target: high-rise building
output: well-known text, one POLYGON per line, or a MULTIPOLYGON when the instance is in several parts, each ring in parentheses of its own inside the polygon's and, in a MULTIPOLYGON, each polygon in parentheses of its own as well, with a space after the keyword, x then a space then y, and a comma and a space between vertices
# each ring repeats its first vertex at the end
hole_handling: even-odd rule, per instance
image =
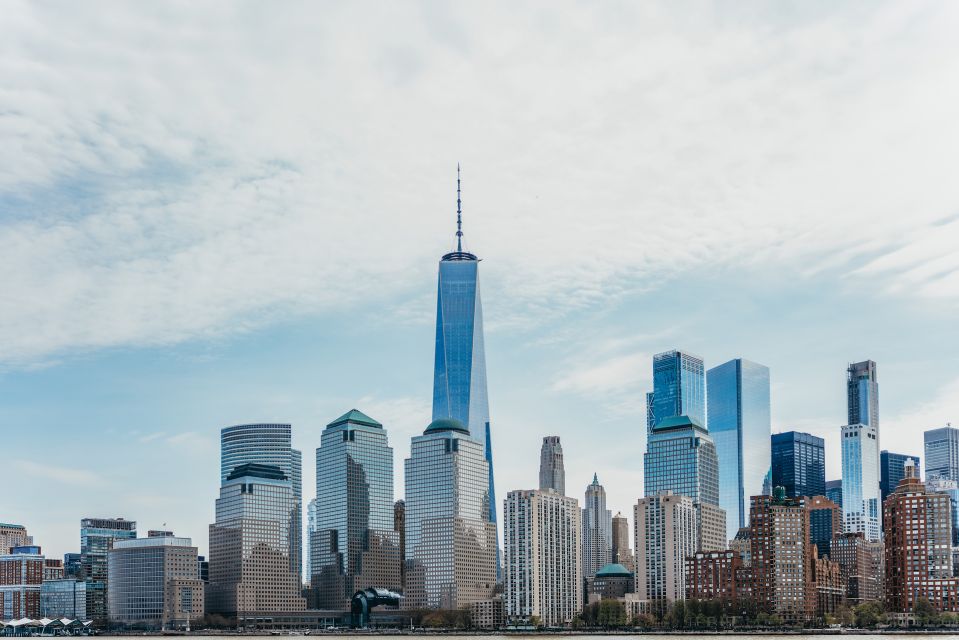
POLYGON ((107 596, 109 587, 108 582, 107 556, 115 541, 136 538, 136 522, 118 518, 83 518, 81 522, 81 558, 82 572, 86 585, 86 604, 87 616, 99 626, 105 624, 108 618, 107 596))
POLYGON ((82 579, 82 568, 81 553, 64 553, 64 577, 74 579, 82 579))
POLYGON ((700 551, 686 559, 687 598, 697 600, 717 600, 728 604, 741 600, 748 586, 744 585, 743 558, 738 551, 730 549, 719 551, 700 551))
POLYGON ((687 416, 676 416, 659 420, 647 440, 647 451, 644 455, 644 479, 646 497, 653 497, 665 491, 690 497, 696 506, 698 539, 697 550, 718 550, 726 548, 727 540, 726 514, 719 505, 718 462, 715 445, 704 427, 687 416))
POLYGON ((771 432, 770 403, 770 377, 768 367, 743 359, 734 359, 707 371, 707 392, 708 428, 717 450, 719 474, 719 504, 726 512, 727 539, 733 539, 740 528, 746 526, 748 518, 748 496, 762 493, 765 476, 770 470, 770 449, 767 445, 771 432))
POLYGON ((400 557, 401 583, 405 593, 406 577, 406 556, 405 533, 406 528, 405 523, 405 500, 399 499, 394 503, 393 512, 393 529, 396 533, 399 539, 400 557))
POLYGON ((0 554, 0 620, 17 620, 21 618, 35 619, 40 617, 41 586, 43 581, 43 568, 44 558, 40 547, 32 545, 13 546, 8 553, 0 554))
POLYGON ((845 586, 847 602, 852 606, 873 601, 880 601, 884 599, 884 550, 883 543, 879 541, 868 541, 862 532, 836 534, 830 545, 830 558, 839 564, 842 584, 845 586))
POLYGON ((559 436, 545 436, 542 442, 539 475, 539 489, 544 490, 551 489, 562 495, 565 495, 565 476, 562 447, 559 436))
POLYGON ((830 557, 831 545, 834 536, 842 533, 842 508, 822 495, 805 498, 804 502, 809 512, 810 543, 817 547, 817 557, 830 557))
POLYGON ((28 534, 25 525, 16 524, 0 523, 0 554, 8 554, 13 547, 26 546, 33 545, 33 537, 28 534))
POLYGON ((951 534, 950 500, 947 495, 929 492, 917 476, 913 466, 907 462, 904 478, 886 501, 883 507, 885 535, 886 601, 888 609, 893 612, 912 612, 919 598, 927 598, 938 610, 959 611, 959 578, 953 578, 951 534))
POLYGON ((771 435, 772 487, 783 487, 787 497, 825 495, 825 467, 824 440, 811 434, 793 431, 771 435))
POLYGON ((669 601, 684 600, 686 595, 686 559, 697 551, 697 513, 691 497, 665 491, 657 495, 639 499, 634 508, 634 523, 636 558, 636 593, 639 600, 669 601))
POLYGON ((239 623, 262 612, 286 612, 304 610, 306 606, 296 566, 290 562, 292 526, 299 512, 291 481, 279 466, 246 462, 234 468, 220 487, 220 496, 216 501, 216 521, 209 528, 210 579, 206 589, 206 611, 236 618, 239 623))
POLYGON ((647 427, 650 431, 663 420, 680 416, 687 416, 700 425, 706 426, 706 386, 704 372, 704 362, 700 357, 678 350, 672 350, 655 355, 653 359, 653 378, 654 388, 652 394, 647 394, 647 427))
POLYGON ((84 621, 88 620, 86 609, 86 585, 84 581, 73 578, 63 578, 65 579, 43 581, 40 590, 40 616, 52 619, 66 618, 84 621))
POLYGON ((534 615, 546 626, 569 625, 583 606, 583 577, 581 571, 580 511, 577 500, 552 490, 516 490, 508 493, 504 507, 504 601, 507 620, 528 622, 534 615))
POLYGON ((848 532, 862 531, 868 540, 879 540, 881 536, 882 505, 880 494, 878 429, 874 426, 853 424, 841 427, 842 451, 843 505, 843 531, 848 532))
MULTIPOLYGON (((477 256, 462 248, 462 224, 459 167, 457 167, 457 215, 456 250, 443 255, 439 264, 433 397, 433 420, 452 419, 466 426, 471 436, 482 444, 488 471, 488 520, 495 525, 497 521, 485 355, 483 323, 477 256)), ((497 575, 499 575, 499 552, 497 544, 496 559, 497 575)))
POLYGON ((496 583, 496 529, 489 516, 489 466, 482 443, 471 436, 469 429, 458 420, 446 418, 433 421, 421 436, 412 437, 410 458, 405 460, 406 540, 406 588, 404 606, 411 608, 432 608, 457 609, 491 597, 496 583))
POLYGON ((633 554, 630 547, 630 530, 627 517, 618 512, 612 519, 612 562, 623 565, 632 572, 635 572, 635 562, 633 554))
POLYGON ((833 502, 842 508, 842 479, 830 480, 825 482, 825 497, 833 502))
POLYGON ((924 454, 926 461, 926 478, 939 477, 946 478, 959 482, 959 430, 948 425, 946 427, 928 430, 924 432, 924 454))
MULTIPOLYGON (((925 483, 927 492, 944 494, 949 496, 950 500, 950 504, 952 539, 951 537, 953 547, 959 547, 959 485, 956 481, 938 476, 934 476, 925 483)), ((916 477, 919 477, 919 466, 915 464, 916 472, 916 477)))
POLYGON ((316 449, 316 529, 311 540, 314 571, 311 584, 317 593, 317 606, 322 609, 345 608, 355 591, 372 587, 402 590, 399 537, 394 529, 393 470, 393 452, 382 424, 354 408, 327 425, 321 437, 321 446, 316 449))
POLYGON ((108 556, 109 591, 108 596, 109 617, 112 623, 145 625, 157 629, 171 629, 189 628, 190 624, 204 617, 204 583, 199 579, 197 550, 189 538, 155 535, 145 538, 116 541, 108 556))
POLYGON ((893 492, 898 485, 899 481, 904 477, 904 468, 907 460, 911 460, 916 468, 918 477, 921 477, 920 468, 920 457, 889 452, 887 449, 880 452, 880 491, 882 503, 893 492))
POLYGON ((850 364, 847 370, 847 389, 848 425, 860 424, 873 427, 879 431, 877 366, 874 361, 868 360, 862 362, 850 364))
POLYGON ((583 548, 582 555, 583 569, 582 573, 584 578, 589 578, 605 565, 610 563, 612 556, 612 516, 611 511, 606 509, 606 495, 604 487, 599 483, 595 472, 592 483, 586 487, 584 506, 582 514, 582 534, 583 548))
POLYGON ((226 427, 221 430, 221 484, 239 466, 250 463, 277 466, 291 483, 296 511, 294 517, 290 519, 289 552, 290 563, 299 581, 302 571, 302 452, 292 448, 291 424, 279 423, 253 423, 226 427))
POLYGON ((316 498, 314 498, 307 504, 307 532, 305 541, 306 547, 305 558, 306 562, 307 576, 311 579, 314 574, 318 572, 318 567, 314 567, 311 540, 314 534, 317 530, 316 503, 316 498))

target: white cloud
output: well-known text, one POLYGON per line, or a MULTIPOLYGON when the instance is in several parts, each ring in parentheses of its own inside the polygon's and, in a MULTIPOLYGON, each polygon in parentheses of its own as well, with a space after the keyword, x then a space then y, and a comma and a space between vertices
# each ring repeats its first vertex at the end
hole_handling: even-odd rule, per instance
POLYGON ((59 467, 54 464, 42 464, 26 460, 17 460, 12 463, 14 467, 34 481, 41 479, 71 486, 85 486, 90 487, 101 486, 105 485, 105 480, 101 475, 89 470, 73 467, 59 467))
MULTIPOLYGON (((943 237, 957 235, 955 223, 935 226, 959 209, 959 188, 951 173, 959 135, 959 45, 953 35, 958 6, 893 3, 843 8, 708 8, 695 15, 666 6, 556 5, 547 14, 535 4, 343 6, 234 4, 198 6, 104 3, 100 11, 72 4, 6 3, 0 33, 0 183, 1 361, 25 366, 72 351, 127 345, 154 345, 247 331, 277 318, 344 310, 417 296, 452 237, 452 165, 463 160, 467 244, 484 257, 484 279, 502 293, 486 302, 490 327, 528 325, 569 311, 612 304, 618 297, 693 270, 734 264, 803 275, 823 268, 888 283, 888 293, 959 299, 957 266, 943 237)), ((423 315, 400 304, 400 314, 423 315)))

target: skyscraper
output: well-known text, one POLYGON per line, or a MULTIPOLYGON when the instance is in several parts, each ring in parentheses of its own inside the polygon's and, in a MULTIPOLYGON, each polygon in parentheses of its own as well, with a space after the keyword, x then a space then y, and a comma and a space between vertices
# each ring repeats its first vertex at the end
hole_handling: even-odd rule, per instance
POLYGON ((904 468, 907 461, 911 460, 915 467, 917 475, 921 477, 920 470, 920 457, 894 453, 884 450, 880 452, 880 490, 882 503, 893 492, 898 485, 899 481, 904 477, 904 468))
POLYGON ((939 477, 946 478, 959 482, 959 430, 948 425, 946 427, 929 430, 924 432, 924 453, 926 461, 926 478, 939 477))
POLYGON ((635 572, 635 560, 630 547, 630 530, 628 522, 628 518, 621 513, 617 513, 612 519, 612 562, 621 564, 631 571, 635 572))
POLYGON ((825 495, 825 459, 823 439, 807 433, 792 431, 771 435, 771 453, 772 487, 780 486, 785 489, 786 497, 825 495))
POLYGON ((216 501, 216 522, 209 527, 209 582, 206 588, 206 608, 208 612, 236 618, 242 627, 245 619, 267 612, 286 612, 304 610, 307 604, 301 595, 301 586, 297 567, 290 561, 292 528, 291 523, 298 513, 292 483, 278 465, 247 463, 235 467, 221 484, 219 497, 216 501))
POLYGON ((561 495, 565 495, 565 474, 563 460, 563 452, 559 436, 545 436, 542 443, 539 476, 540 490, 552 489, 561 495))
POLYGON ((535 615, 546 626, 568 625, 582 608, 583 594, 583 582, 581 567, 580 511, 577 500, 551 490, 516 490, 508 493, 504 507, 504 544, 505 552, 504 575, 504 601, 507 619, 514 621, 527 621, 535 615))
POLYGON ((107 594, 108 590, 108 576, 107 555, 116 540, 136 538, 136 522, 118 518, 83 518, 81 522, 81 559, 82 573, 86 582, 87 616, 99 624, 105 623, 108 618, 107 594))
POLYGON ((842 479, 830 480, 825 483, 825 497, 833 502, 842 508, 842 479))
POLYGON ((282 423, 253 423, 226 427, 221 430, 221 483, 223 483, 236 467, 250 463, 278 466, 291 484, 294 496, 295 516, 290 520, 289 555, 291 565, 299 579, 302 573, 302 453, 292 448, 291 425, 282 423))
POLYGON ((611 562, 612 554, 612 516, 611 511, 606 509, 606 495, 604 487, 599 482, 595 472, 592 483, 586 487, 584 506, 582 514, 583 540, 582 560, 583 564, 583 578, 592 577, 600 569, 611 562))
MULTIPOLYGON (((433 396, 433 420, 453 419, 466 426, 471 437, 481 443, 488 469, 489 521, 495 525, 497 521, 485 356, 482 309, 478 269, 479 259, 475 255, 462 249, 462 220, 459 170, 457 166, 457 213, 456 250, 443 255, 439 264, 433 396)), ((499 553, 497 544, 497 575, 499 572, 499 553)))
POLYGON ((688 416, 705 427, 706 421, 704 364, 702 358, 679 350, 672 350, 655 355, 653 361, 653 377, 654 389, 651 395, 647 393, 647 426, 649 431, 662 420, 683 415, 688 416))
POLYGON ((345 607, 354 593, 362 588, 377 587, 398 591, 402 590, 399 537, 394 530, 393 471, 393 452, 382 424, 354 408, 326 426, 321 438, 321 445, 316 451, 316 529, 311 540, 314 570, 311 583, 317 591, 317 607, 325 610, 345 607))
POLYGON ((727 539, 733 539, 740 528, 747 525, 749 497, 763 492, 764 479, 770 468, 770 449, 766 443, 771 434, 770 403, 770 380, 768 367, 743 359, 734 359, 707 371, 707 404, 709 420, 709 432, 716 446, 719 471, 719 505, 726 511, 727 539))
POLYGON ((33 545, 33 537, 28 535, 25 525, 17 524, 0 523, 0 554, 8 554, 13 547, 22 546, 33 545))
POLYGON ((696 509, 689 497, 664 491, 656 495, 639 499, 634 508, 634 522, 636 557, 636 592, 640 600, 668 601, 683 600, 686 596, 686 559, 697 551, 696 509))
POLYGON ((877 367, 874 361, 869 360, 851 364, 847 368, 847 391, 848 425, 860 424, 875 427, 878 433, 879 424, 877 367))
POLYGON ((405 460, 406 588, 404 606, 411 608, 433 608, 456 609, 492 597, 496 580, 496 528, 489 516, 489 464, 484 454, 483 444, 472 437, 468 428, 457 420, 447 418, 432 421, 421 436, 412 437, 410 458, 405 460))
POLYGON ((306 549, 305 558, 306 562, 307 576, 310 580, 316 571, 314 570, 312 549, 311 544, 313 533, 317 531, 316 502, 316 498, 314 498, 307 504, 307 520, 306 549))
POLYGON ((842 440, 843 518, 843 527, 845 532, 863 532, 869 541, 879 540, 881 536, 882 507, 880 493, 878 428, 861 424, 852 424, 842 427, 841 436, 842 440))

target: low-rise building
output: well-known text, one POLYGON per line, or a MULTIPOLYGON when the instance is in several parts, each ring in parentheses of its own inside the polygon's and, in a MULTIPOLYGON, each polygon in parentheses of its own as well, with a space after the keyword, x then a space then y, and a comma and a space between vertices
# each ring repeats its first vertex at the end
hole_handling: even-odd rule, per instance
POLYGON ((475 601, 470 604, 470 609, 472 621, 472 625, 477 628, 487 630, 494 630, 502 628, 505 624, 504 603, 502 597, 498 596, 493 598, 485 600, 475 601))
POLYGON ((86 585, 84 581, 71 578, 53 580, 47 580, 42 583, 40 593, 40 616, 48 618, 63 618, 87 620, 86 603, 86 585))
POLYGON ((610 563, 601 568, 595 575, 586 579, 587 601, 592 602, 607 599, 615 599, 624 598, 626 594, 635 592, 635 582, 633 572, 621 564, 615 563, 610 563))

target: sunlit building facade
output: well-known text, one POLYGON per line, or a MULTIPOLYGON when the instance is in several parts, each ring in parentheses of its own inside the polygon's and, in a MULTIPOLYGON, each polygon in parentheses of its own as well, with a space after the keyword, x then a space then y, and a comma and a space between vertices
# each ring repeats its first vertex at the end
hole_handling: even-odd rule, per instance
POLYGON ((653 392, 647 395, 647 427, 650 431, 662 420, 679 416, 688 416, 701 425, 706 426, 706 385, 703 359, 690 353, 678 350, 672 350, 655 355, 653 359, 653 392))
POLYGON ((862 531, 868 540, 879 540, 881 536, 882 503, 880 493, 878 428, 861 424, 853 424, 842 427, 841 434, 843 494, 843 531, 848 532, 862 531))

